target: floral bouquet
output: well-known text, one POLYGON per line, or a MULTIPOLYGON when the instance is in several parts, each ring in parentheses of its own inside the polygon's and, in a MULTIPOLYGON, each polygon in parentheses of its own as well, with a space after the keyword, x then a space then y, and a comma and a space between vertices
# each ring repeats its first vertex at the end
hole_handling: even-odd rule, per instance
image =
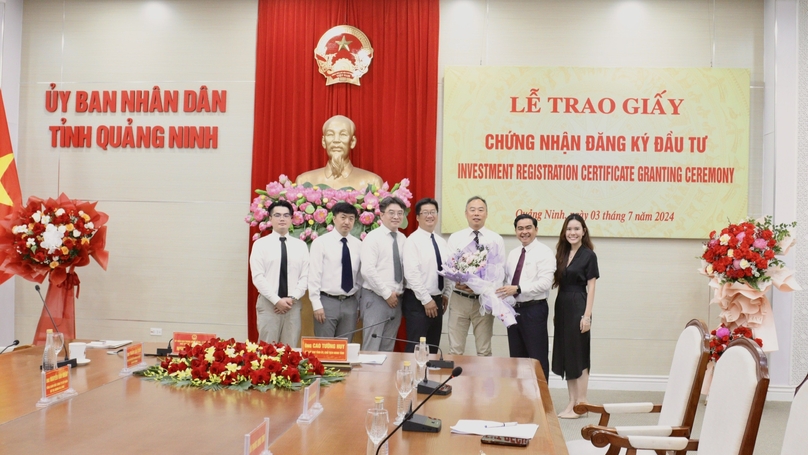
POLYGON ((771 285, 784 293, 801 289, 794 278, 794 272, 786 268, 777 255, 784 255, 796 242, 788 228, 794 228, 796 223, 774 225, 771 215, 757 220, 747 219, 737 224, 731 224, 718 232, 712 231, 701 256, 702 266, 698 271, 711 279, 710 286, 716 290, 711 303, 718 303, 722 310, 720 315, 722 323, 731 331, 739 327, 749 327, 766 344, 768 353, 777 350, 778 346, 771 305, 766 294, 771 285))
POLYGON ((344 380, 345 374, 333 369, 325 368, 315 356, 309 353, 301 353, 282 343, 271 344, 261 341, 255 343, 215 338, 203 343, 189 346, 180 351, 179 357, 167 358, 158 365, 133 373, 151 380, 178 387, 198 387, 204 390, 219 390, 226 388, 245 391, 252 388, 263 392, 275 388, 293 390, 297 390, 308 385, 317 378, 321 378, 321 384, 325 385, 344 380))
POLYGON ((496 244, 477 246, 473 241, 463 249, 458 251, 443 264, 443 271, 438 272, 446 278, 456 282, 465 284, 480 296, 480 310, 481 314, 491 313, 497 316, 507 328, 515 324, 516 311, 512 308, 515 301, 511 296, 502 299, 497 296, 496 291, 504 280, 504 266, 505 258, 496 244))
MULTIPOLYGON (((334 229, 331 209, 336 202, 347 202, 355 206, 360 214, 351 234, 363 240, 367 233, 381 226, 379 204, 384 197, 395 196, 404 201, 408 211, 412 195, 408 188, 410 180, 404 179, 391 188, 385 182, 380 189, 368 184, 368 188, 358 190, 351 188, 334 189, 325 185, 295 184, 285 175, 281 175, 278 181, 268 184, 266 188, 254 190, 257 194, 250 207, 250 213, 244 220, 253 227, 258 227, 259 231, 253 237, 253 241, 259 238, 272 227, 268 209, 274 201, 285 200, 291 203, 293 207, 291 233, 310 244, 317 237, 334 229)), ((407 220, 405 215, 401 228, 406 228, 407 220)))
POLYGON ((722 323, 717 329, 712 330, 709 344, 710 346, 710 361, 717 361, 728 347, 729 343, 733 340, 741 338, 748 338, 754 340, 762 349, 763 341, 759 338, 754 338, 752 331, 747 327, 737 327, 732 331, 722 323))
MULTIPOLYGON (((59 198, 44 200, 31 196, 26 205, 19 207, 10 215, 0 222, 0 270, 39 283, 49 277, 49 286, 45 299, 57 325, 67 338, 75 339, 75 299, 80 293, 80 282, 74 268, 88 265, 92 257, 105 271, 108 261, 108 252, 105 248, 107 214, 95 210, 96 203, 71 199, 62 193, 59 198)), ((52 325, 43 308, 34 341, 35 345, 45 342, 45 329, 52 325)))

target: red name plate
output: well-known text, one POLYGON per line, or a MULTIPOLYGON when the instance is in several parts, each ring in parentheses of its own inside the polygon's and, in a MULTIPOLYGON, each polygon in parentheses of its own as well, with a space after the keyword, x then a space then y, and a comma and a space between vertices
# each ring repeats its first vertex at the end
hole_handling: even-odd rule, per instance
POLYGON ((268 420, 266 418, 262 424, 255 428, 249 435, 249 455, 261 455, 265 449, 268 420))
POLYGON ((135 367, 143 362, 143 356, 142 343, 137 343, 139 344, 134 344, 126 348, 126 367, 129 368, 135 367))
POLYGON ((187 346, 192 346, 196 344, 200 344, 217 337, 216 334, 208 333, 177 332, 176 332, 173 333, 173 352, 178 353, 187 346))
POLYGON ((45 396, 49 398, 64 392, 69 389, 69 366, 65 366, 63 367, 45 372, 45 396))
POLYGON ((326 361, 347 362, 348 354, 347 349, 348 341, 344 339, 303 338, 301 341, 303 351, 312 353, 321 361, 326 361))

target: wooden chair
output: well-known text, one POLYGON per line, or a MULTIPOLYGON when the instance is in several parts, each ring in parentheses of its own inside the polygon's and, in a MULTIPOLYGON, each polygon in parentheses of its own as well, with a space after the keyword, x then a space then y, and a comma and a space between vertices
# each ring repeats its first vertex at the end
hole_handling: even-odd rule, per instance
POLYGON ((769 382, 767 360, 766 356, 754 341, 747 339, 739 339, 731 342, 728 348, 716 364, 708 402, 706 407, 699 440, 692 440, 685 437, 650 436, 625 436, 606 431, 595 431, 591 436, 592 443, 598 447, 608 447, 607 455, 616 455, 624 448, 627 455, 635 455, 638 449, 657 451, 694 451, 702 455, 752 455, 753 453, 769 382))
POLYGON ((808 376, 802 382, 797 388, 792 402, 781 451, 781 455, 804 455, 808 450, 805 446, 808 429, 808 386, 805 386, 808 376))
POLYGON ((618 434, 639 434, 663 436, 675 435, 689 437, 699 401, 701 388, 709 356, 709 334, 705 323, 694 318, 686 326, 678 338, 675 349, 665 393, 662 404, 644 403, 626 403, 595 405, 582 403, 575 406, 575 413, 595 412, 601 415, 598 425, 588 425, 581 430, 584 440, 567 441, 567 445, 570 455, 605 454, 607 449, 595 447, 589 440, 595 431, 606 431, 618 434), (608 427, 611 414, 640 413, 651 413, 659 413, 657 426, 640 426, 608 427))

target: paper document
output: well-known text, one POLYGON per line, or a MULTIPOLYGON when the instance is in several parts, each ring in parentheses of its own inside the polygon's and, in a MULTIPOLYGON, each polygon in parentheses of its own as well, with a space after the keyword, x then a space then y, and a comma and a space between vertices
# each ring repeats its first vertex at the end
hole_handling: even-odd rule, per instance
POLYGON ((115 349, 132 343, 132 340, 103 340, 99 341, 95 341, 88 343, 86 347, 89 348, 115 349))
POLYGON ((379 365, 383 364, 387 357, 386 355, 382 354, 370 355, 372 354, 359 354, 358 359, 358 363, 364 364, 379 365))
POLYGON ((451 432, 459 434, 487 435, 513 437, 529 439, 533 438, 538 428, 538 424, 520 424, 513 422, 504 422, 477 420, 459 420, 456 425, 451 427, 451 432))

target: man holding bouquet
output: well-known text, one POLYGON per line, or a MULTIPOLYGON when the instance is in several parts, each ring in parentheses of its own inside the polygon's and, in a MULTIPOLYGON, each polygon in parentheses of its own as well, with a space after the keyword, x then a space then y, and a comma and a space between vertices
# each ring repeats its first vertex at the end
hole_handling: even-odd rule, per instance
MULTIPOLYGON (((492 356, 491 341, 493 329, 493 314, 480 314, 480 296, 463 283, 457 283, 453 285, 448 311, 448 335, 450 347, 449 355, 460 355, 464 354, 469 325, 473 327, 477 356, 492 356)), ((474 243, 476 247, 485 246, 493 247, 501 254, 505 251, 502 236, 484 227, 487 216, 487 203, 481 196, 473 196, 467 201, 465 213, 469 227, 455 233, 451 235, 448 242, 450 251, 455 252, 465 249, 470 243, 474 243)), ((502 264, 492 265, 501 268, 502 264)), ((501 282, 494 285, 498 288, 501 282)))
POLYGON ((540 362, 546 379, 549 373, 548 353, 549 349, 547 324, 548 314, 547 298, 553 283, 553 276, 556 269, 556 261, 552 250, 537 240, 537 220, 528 214, 520 214, 514 220, 515 233, 522 246, 511 251, 506 263, 506 285, 499 288, 496 294, 501 298, 513 296, 516 301, 514 308, 518 314, 516 318, 516 324, 508 327, 508 335, 510 356, 534 358, 540 362))

